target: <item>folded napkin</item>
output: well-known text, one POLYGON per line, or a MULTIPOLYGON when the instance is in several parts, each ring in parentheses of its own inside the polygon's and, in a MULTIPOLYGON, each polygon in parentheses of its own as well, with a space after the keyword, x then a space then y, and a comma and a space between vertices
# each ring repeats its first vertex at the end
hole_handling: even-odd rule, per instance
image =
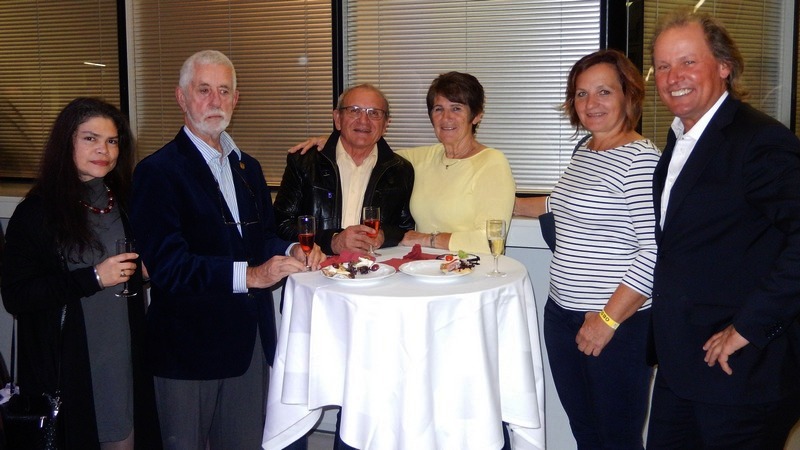
POLYGON ((411 261, 418 260, 425 260, 434 259, 439 255, 433 254, 423 253, 420 244, 415 244, 409 253, 405 255, 401 258, 394 258, 382 262, 397 269, 403 264, 411 261))
POLYGON ((331 256, 326 259, 321 265, 320 267, 325 267, 336 263, 339 264, 346 262, 354 261, 358 261, 360 257, 368 258, 374 261, 374 258, 362 253, 356 252, 345 251, 340 254, 331 256))

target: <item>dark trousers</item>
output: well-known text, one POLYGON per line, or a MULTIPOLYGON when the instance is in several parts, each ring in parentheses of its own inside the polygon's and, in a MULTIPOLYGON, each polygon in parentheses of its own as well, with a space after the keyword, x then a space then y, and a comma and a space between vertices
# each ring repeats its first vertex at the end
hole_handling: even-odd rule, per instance
POLYGON ((585 319, 585 311, 571 311, 560 307, 552 299, 547 300, 544 317, 544 334, 548 357, 559 398, 569 418, 571 430, 580 450, 591 449, 642 449, 644 429, 652 370, 646 363, 646 353, 648 330, 650 323, 650 310, 644 310, 636 313, 622 323, 599 356, 588 356, 579 351, 575 338, 585 319))
POLYGON ((789 433, 800 417, 800 394, 775 402, 752 405, 720 405, 698 402, 680 398, 671 390, 662 376, 657 375, 653 393, 653 401, 648 432, 647 450, 717 449, 756 450, 782 450, 789 433))

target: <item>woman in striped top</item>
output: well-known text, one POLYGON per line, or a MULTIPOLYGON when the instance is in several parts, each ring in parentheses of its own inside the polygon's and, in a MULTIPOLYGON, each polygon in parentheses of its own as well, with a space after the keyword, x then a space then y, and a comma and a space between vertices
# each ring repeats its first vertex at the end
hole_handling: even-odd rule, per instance
POLYGON ((549 197, 518 199, 514 208, 517 214, 536 216, 552 209, 556 225, 556 247, 550 269, 550 294, 545 310, 544 331, 549 360, 559 397, 566 411, 579 449, 592 448, 642 449, 651 370, 646 363, 646 349, 652 277, 656 254, 652 192, 652 176, 660 154, 654 144, 636 132, 644 96, 644 83, 638 70, 623 54, 614 50, 601 50, 584 57, 573 66, 568 78, 565 101, 562 108, 577 132, 588 131, 592 136, 577 148, 570 163, 549 197))

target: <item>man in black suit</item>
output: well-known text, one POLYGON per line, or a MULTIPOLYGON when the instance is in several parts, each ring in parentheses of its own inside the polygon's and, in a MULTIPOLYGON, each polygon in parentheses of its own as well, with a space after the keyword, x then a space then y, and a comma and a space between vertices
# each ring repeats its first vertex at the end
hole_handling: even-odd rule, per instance
POLYGON ((698 449, 703 448, 782 449, 787 435, 800 416, 800 178, 800 142, 786 127, 740 100, 739 80, 744 60, 723 25, 708 16, 682 11, 665 18, 657 29, 652 48, 656 87, 663 102, 676 115, 661 159, 654 176, 654 199, 656 207, 656 237, 659 248, 654 277, 652 320, 655 350, 658 363, 647 449, 698 449))
MULTIPOLYGON (((147 360, 155 376, 156 397, 165 449, 257 449, 261 446, 268 367, 275 354, 276 327, 270 287, 289 274, 306 270, 302 248, 277 237, 270 193, 257 160, 240 150, 226 130, 238 99, 235 68, 230 60, 219 51, 205 50, 188 57, 181 69, 179 86, 175 90, 176 100, 184 113, 185 125, 171 142, 136 165, 130 214, 139 252, 151 276, 151 302, 147 315, 147 360)), ((310 265, 317 268, 324 256, 316 245, 309 258, 310 265)))

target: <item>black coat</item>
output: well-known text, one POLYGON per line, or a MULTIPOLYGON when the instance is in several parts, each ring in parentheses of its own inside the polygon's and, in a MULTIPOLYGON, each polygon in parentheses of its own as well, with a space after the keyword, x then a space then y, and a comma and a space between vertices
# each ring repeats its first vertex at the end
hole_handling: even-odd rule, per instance
MULTIPOLYGON (((58 383, 59 333, 63 342, 61 357, 62 418, 65 432, 65 449, 99 449, 87 342, 81 299, 92 295, 100 290, 91 266, 68 271, 65 256, 58 251, 53 232, 46 223, 44 207, 39 197, 29 197, 18 205, 10 220, 7 231, 2 282, 2 298, 6 310, 18 319, 18 379, 21 393, 31 395, 54 391, 58 383), (67 305, 64 330, 60 332, 61 311, 67 305)), ((128 285, 140 294, 127 300, 131 338, 134 384, 134 425, 136 449, 161 449, 160 430, 157 417, 152 377, 144 366, 143 352, 144 338, 144 305, 141 270, 137 270, 128 285)), ((123 213, 122 218, 128 235, 127 221, 123 213)))
MULTIPOLYGON (((297 215, 315 215, 317 222, 316 242, 326 254, 332 254, 331 241, 334 234, 342 231, 342 192, 339 171, 336 161, 336 147, 341 133, 334 131, 321 152, 312 150, 303 155, 298 152, 287 156, 287 164, 274 205, 279 235, 285 239, 293 241, 297 239, 297 215)), ((414 172, 410 162, 395 154, 383 138, 378 141, 378 159, 369 179, 362 204, 381 207, 381 228, 384 232, 384 247, 395 246, 401 241, 406 231, 413 229, 415 224, 410 212, 409 204, 414 182, 414 172)))
MULTIPOLYGON (((658 253, 654 276, 652 315, 658 370, 674 393, 681 398, 713 404, 744 405, 776 401, 796 393, 800 387, 800 142, 785 126, 741 101, 728 97, 721 105, 701 135, 672 188, 663 226, 656 227, 658 253), (734 375, 727 375, 716 365, 710 368, 704 361, 703 345, 712 335, 731 325, 750 343, 730 356, 729 363, 734 375)), ((676 137, 670 130, 666 147, 654 175, 655 204, 660 205, 676 137)), ((661 211, 656 207, 656 224, 660 223, 661 211)))

